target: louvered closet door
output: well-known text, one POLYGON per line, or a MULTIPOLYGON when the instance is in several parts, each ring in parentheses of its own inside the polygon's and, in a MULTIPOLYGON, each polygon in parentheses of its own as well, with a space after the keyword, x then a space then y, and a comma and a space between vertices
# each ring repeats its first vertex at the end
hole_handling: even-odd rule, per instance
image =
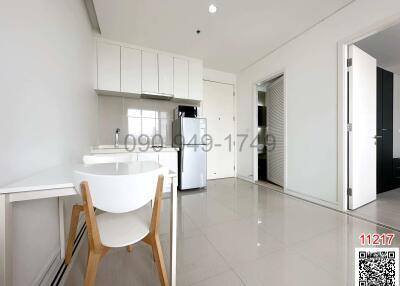
POLYGON ((277 80, 268 88, 267 107, 267 127, 268 125, 267 133, 269 135, 269 142, 272 142, 273 137, 275 140, 275 148, 269 147, 267 157, 267 176, 268 180, 283 187, 284 181, 284 79, 283 76, 277 80))

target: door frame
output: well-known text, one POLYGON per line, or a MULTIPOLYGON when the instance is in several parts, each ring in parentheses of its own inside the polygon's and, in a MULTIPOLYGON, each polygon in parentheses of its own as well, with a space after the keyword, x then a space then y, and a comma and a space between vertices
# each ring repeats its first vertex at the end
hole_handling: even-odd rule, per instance
MULTIPOLYGON (((237 114, 236 93, 236 84, 227 82, 217 81, 218 80, 203 79, 203 83, 206 82, 210 82, 220 84, 228 85, 232 86, 233 90, 233 98, 232 96, 233 103, 233 107, 234 125, 232 137, 232 146, 231 146, 234 157, 234 176, 236 179, 237 175, 237 154, 236 149, 237 123, 237 114)), ((200 105, 203 110, 203 100, 200 104, 200 105)), ((202 109, 202 113, 203 115, 203 111, 202 109)))
POLYGON ((347 76, 347 69, 348 47, 349 46, 359 41, 400 23, 400 15, 394 15, 396 16, 389 17, 382 21, 377 22, 366 28, 354 34, 349 36, 338 42, 338 121, 337 146, 338 154, 337 163, 338 161, 337 170, 337 193, 338 209, 344 211, 348 211, 348 199, 347 195, 348 175, 348 168, 347 164, 348 152, 347 140, 348 142, 347 125, 348 116, 347 118, 348 105, 347 102, 348 97, 347 90, 348 83, 347 76))
MULTIPOLYGON (((252 132, 253 136, 249 141, 250 143, 256 137, 255 143, 258 147, 258 94, 257 87, 260 83, 275 79, 280 76, 283 76, 284 86, 283 85, 284 93, 284 169, 283 180, 284 182, 282 187, 284 192, 287 190, 287 142, 288 144, 287 135, 287 84, 286 73, 285 68, 272 73, 265 77, 258 80, 253 83, 253 100, 252 104, 253 108, 253 128, 252 132)), ((258 180, 258 155, 257 148, 253 148, 250 146, 252 150, 253 156, 253 184, 258 180)))

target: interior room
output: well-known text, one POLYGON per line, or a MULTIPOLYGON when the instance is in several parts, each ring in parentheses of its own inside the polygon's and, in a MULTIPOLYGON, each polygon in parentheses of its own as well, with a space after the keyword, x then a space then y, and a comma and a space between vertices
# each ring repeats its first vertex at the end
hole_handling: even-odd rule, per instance
POLYGON ((400 0, 304 0, 300 1, 174 0, 39 0, 0 1, 0 98, 0 158, 0 286, 123 286, 209 286, 218 285, 265 286, 328 286, 399 285, 400 204, 400 0))
POLYGON ((400 25, 395 25, 382 31, 365 38, 355 43, 355 45, 377 60, 376 82, 376 138, 376 199, 369 203, 356 209, 352 213, 382 224, 391 226, 397 230, 400 226, 400 214, 399 210, 400 200, 399 170, 400 126, 400 107, 399 103, 400 91, 400 60, 398 51, 400 48, 400 36, 399 38, 400 25))

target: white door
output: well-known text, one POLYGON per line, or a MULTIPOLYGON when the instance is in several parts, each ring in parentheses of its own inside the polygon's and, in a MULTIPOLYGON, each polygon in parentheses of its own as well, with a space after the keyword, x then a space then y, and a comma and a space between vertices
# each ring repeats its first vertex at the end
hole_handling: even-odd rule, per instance
POLYGON ((376 70, 377 68, 376 59, 372 57, 357 47, 353 45, 349 47, 349 57, 352 63, 349 69, 349 122, 352 126, 349 136, 349 187, 351 190, 348 197, 349 201, 349 209, 353 210, 370 202, 376 200, 376 107, 376 70))
POLYGON ((204 98, 202 104, 203 117, 207 119, 207 133, 212 137, 212 145, 210 149, 207 153, 207 175, 208 179, 213 179, 230 177, 234 177, 235 173, 234 167, 234 154, 235 150, 233 145, 234 137, 234 90, 232 85, 213 82, 208 81, 204 81, 204 98))

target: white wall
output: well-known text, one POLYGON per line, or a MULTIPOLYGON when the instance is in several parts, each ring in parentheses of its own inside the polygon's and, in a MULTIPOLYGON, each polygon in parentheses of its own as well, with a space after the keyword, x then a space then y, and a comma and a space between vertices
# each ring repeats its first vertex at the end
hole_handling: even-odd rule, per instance
MULTIPOLYGON (((92 87, 92 63, 94 48, 93 37, 83 1, 53 0, 29 1, 0 1, 0 83, 1 89, 0 120, 0 129, 2 136, 0 142, 0 186, 50 167, 67 162, 77 162, 82 154, 88 151, 89 146, 95 143, 96 135, 96 120, 97 98, 92 87)), ((13 233, 14 237, 13 246, 14 286, 34 285, 35 280, 58 249, 57 200, 39 200, 14 205, 13 233)))
MULTIPOLYGON (((102 127, 98 131, 98 145, 114 145, 115 141, 114 135, 116 128, 120 128, 120 144, 124 144, 124 141, 127 134, 134 135, 138 143, 138 137, 141 135, 147 135, 150 139, 155 138, 154 144, 162 143, 168 146, 172 146, 172 124, 174 117, 175 108, 183 103, 171 101, 151 99, 138 99, 125 97, 109 96, 99 96, 98 107, 98 125, 102 127), (148 112, 144 117, 141 112, 136 116, 128 116, 128 111, 133 109, 139 111, 154 111, 152 115, 148 112), (146 123, 146 128, 142 128, 144 120, 146 123), (160 135, 164 139, 159 143, 160 135)), ((202 112, 200 106, 198 109, 200 115, 202 112)), ((191 105, 187 103, 183 105, 191 105)))
POLYGON ((400 75, 396 74, 394 74, 394 92, 393 97, 394 95, 393 102, 393 158, 400 158, 400 75))
POLYGON ((225 72, 207 68, 204 68, 203 73, 203 78, 204 80, 213 81, 235 85, 236 83, 236 74, 230 73, 225 72))
MULTIPOLYGON (((396 0, 377 1, 373 0, 358 0, 274 52, 239 74, 237 79, 238 133, 246 133, 253 137, 253 107, 256 103, 253 98, 253 83, 284 70, 285 74, 287 103, 287 188, 301 195, 332 203, 337 203, 337 103, 338 98, 337 83, 337 50, 338 42, 367 28, 374 23, 382 21, 386 17, 393 16, 400 13, 400 1, 396 0)), ((238 175, 250 178, 253 173, 253 152, 248 141, 244 150, 238 153, 238 175)))

